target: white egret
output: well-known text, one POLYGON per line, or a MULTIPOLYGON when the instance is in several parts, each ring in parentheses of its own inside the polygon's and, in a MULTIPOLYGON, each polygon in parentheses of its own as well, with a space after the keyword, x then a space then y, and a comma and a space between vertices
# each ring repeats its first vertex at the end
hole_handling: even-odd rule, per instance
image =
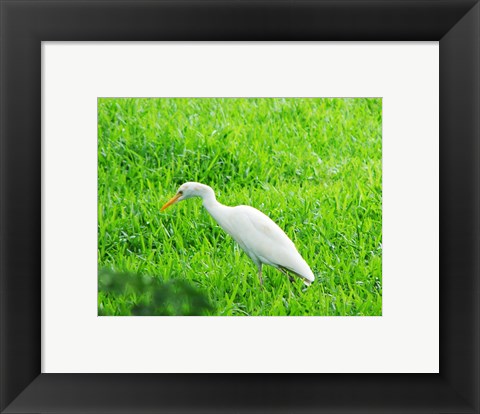
POLYGON ((262 264, 268 264, 280 270, 286 275, 288 271, 303 279, 305 284, 309 285, 314 281, 315 277, 309 266, 299 253, 294 244, 279 226, 263 213, 252 207, 243 205, 232 207, 223 205, 217 201, 213 189, 206 185, 195 182, 187 182, 180 186, 175 196, 168 201, 161 209, 161 211, 178 202, 193 197, 202 197, 203 205, 209 213, 220 226, 225 231, 235 240, 257 266, 260 283, 263 284, 262 273, 262 264))

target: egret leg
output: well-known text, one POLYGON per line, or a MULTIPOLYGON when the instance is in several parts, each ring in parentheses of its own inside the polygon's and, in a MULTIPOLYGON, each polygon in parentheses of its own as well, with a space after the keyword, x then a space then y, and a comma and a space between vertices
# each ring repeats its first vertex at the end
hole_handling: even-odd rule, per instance
POLYGON ((283 268, 281 267, 277 268, 284 274, 288 277, 290 282, 293 283, 295 279, 283 268))
POLYGON ((258 267, 258 273, 260 284, 261 285, 263 286, 262 269, 262 265, 261 263, 258 267))

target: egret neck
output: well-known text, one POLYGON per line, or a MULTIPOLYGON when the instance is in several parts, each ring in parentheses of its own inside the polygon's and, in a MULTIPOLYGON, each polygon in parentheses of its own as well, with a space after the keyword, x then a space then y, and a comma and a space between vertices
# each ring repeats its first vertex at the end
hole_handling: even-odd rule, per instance
POLYGON ((206 185, 202 185, 202 189, 199 195, 203 201, 203 205, 208 212, 212 217, 225 231, 229 232, 228 226, 224 219, 225 215, 221 213, 225 213, 230 208, 220 203, 216 200, 215 194, 212 188, 206 185))

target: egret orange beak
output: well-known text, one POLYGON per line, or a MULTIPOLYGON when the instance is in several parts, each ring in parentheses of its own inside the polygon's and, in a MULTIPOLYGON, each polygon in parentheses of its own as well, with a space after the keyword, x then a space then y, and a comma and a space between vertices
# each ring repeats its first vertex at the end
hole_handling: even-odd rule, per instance
POLYGON ((181 194, 176 194, 174 197, 169 200, 166 204, 161 207, 161 211, 165 210, 167 208, 171 205, 177 202, 178 200, 181 196, 181 194))

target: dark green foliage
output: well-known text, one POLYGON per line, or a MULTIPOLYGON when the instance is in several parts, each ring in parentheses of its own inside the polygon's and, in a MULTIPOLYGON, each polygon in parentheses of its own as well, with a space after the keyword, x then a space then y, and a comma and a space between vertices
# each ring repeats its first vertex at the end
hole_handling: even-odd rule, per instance
MULTIPOLYGON (((99 273, 99 292, 106 298, 121 296, 129 302, 131 315, 181 316, 202 315, 206 314, 213 309, 207 297, 190 283, 184 280, 170 280, 166 282, 160 282, 158 278, 154 278, 150 276, 125 273, 117 273, 104 268, 99 273)), ((100 304, 99 315, 116 314, 100 304)))

